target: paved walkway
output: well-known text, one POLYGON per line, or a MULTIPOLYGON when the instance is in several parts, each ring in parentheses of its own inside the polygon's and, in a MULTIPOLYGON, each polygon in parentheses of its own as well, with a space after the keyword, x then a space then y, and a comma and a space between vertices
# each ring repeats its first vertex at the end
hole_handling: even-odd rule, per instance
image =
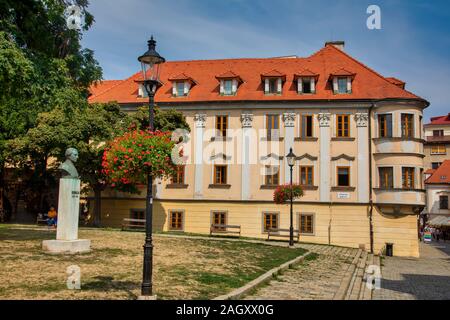
POLYGON ((254 293, 244 298, 246 300, 260 300, 264 299, 279 300, 331 300, 338 290, 345 275, 349 272, 349 268, 358 250, 354 249, 316 245, 307 245, 301 244, 300 246, 318 254, 317 259, 305 261, 294 268, 286 271, 268 284, 260 288, 254 293))
POLYGON ((383 260, 381 289, 373 291, 373 299, 382 300, 431 300, 450 299, 450 242, 445 243, 441 242, 438 243, 434 242, 431 244, 425 244, 421 243, 421 254, 420 259, 410 258, 387 257, 383 260))

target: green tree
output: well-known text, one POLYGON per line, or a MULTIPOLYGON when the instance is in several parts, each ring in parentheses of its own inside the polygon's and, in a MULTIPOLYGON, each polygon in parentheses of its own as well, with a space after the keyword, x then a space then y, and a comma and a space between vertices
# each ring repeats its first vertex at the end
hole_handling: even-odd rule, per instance
POLYGON ((38 118, 36 127, 31 129, 22 137, 12 140, 8 145, 15 151, 9 160, 21 168, 33 169, 40 174, 37 180, 42 183, 41 188, 50 184, 46 181, 55 179, 56 168, 64 158, 65 150, 69 147, 76 147, 79 152, 79 159, 76 165, 83 183, 94 192, 96 206, 94 210, 94 225, 100 226, 101 198, 101 193, 105 186, 105 177, 102 172, 102 156, 106 143, 118 135, 122 134, 132 123, 132 119, 120 110, 120 106, 115 103, 99 104, 86 105, 71 112, 66 112, 59 108, 46 113, 41 113, 38 118), (40 170, 36 170, 36 163, 44 163, 40 170), (48 162, 55 157, 58 161, 48 162), (47 166, 50 172, 48 173, 47 166))
MULTIPOLYGON (((89 87, 92 82, 101 79, 102 71, 91 50, 81 47, 82 31, 88 30, 94 22, 92 15, 87 11, 88 1, 84 0, 73 1, 82 9, 82 30, 72 30, 68 28, 65 13, 70 1, 56 0, 0 0, 0 157, 0 196, 2 191, 5 161, 15 151, 7 148, 9 140, 22 136, 35 126, 38 116, 42 112, 48 112, 56 108, 68 112, 83 105, 87 96, 89 87)), ((45 168, 45 159, 35 159, 35 173, 41 168, 45 168)), ((25 157, 22 162, 27 162, 25 157)))

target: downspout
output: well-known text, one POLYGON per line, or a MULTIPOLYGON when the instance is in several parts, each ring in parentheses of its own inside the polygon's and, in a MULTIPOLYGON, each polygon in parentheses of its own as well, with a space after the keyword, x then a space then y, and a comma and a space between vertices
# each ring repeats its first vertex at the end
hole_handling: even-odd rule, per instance
POLYGON ((369 222, 370 244, 370 253, 373 254, 374 252, 374 243, 373 220, 373 187, 372 183, 373 179, 372 164, 372 125, 371 116, 374 105, 373 102, 371 107, 369 107, 368 122, 368 128, 369 132, 368 133, 369 155, 369 222))

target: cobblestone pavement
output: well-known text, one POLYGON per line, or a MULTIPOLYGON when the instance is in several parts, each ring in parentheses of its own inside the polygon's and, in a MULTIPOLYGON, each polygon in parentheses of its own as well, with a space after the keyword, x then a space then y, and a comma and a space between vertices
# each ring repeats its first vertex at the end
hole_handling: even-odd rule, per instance
POLYGON ((332 300, 339 287, 344 276, 347 272, 352 261, 358 250, 354 249, 316 245, 299 245, 319 255, 316 259, 304 261, 295 267, 284 272, 268 284, 260 288, 254 293, 244 298, 246 300, 260 300, 264 299, 277 300, 332 300))
POLYGON ((381 289, 373 291, 373 299, 376 300, 431 300, 450 299, 450 242, 445 243, 441 242, 437 243, 433 242, 432 244, 425 244, 421 243, 420 250, 421 254, 420 258, 409 258, 387 257, 383 260, 382 273, 381 289))

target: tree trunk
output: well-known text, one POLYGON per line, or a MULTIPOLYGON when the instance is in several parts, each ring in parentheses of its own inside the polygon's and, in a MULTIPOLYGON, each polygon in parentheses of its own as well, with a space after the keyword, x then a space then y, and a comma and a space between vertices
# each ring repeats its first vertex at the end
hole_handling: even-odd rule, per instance
POLYGON ((94 186, 94 199, 95 203, 94 210, 94 217, 93 226, 96 227, 101 227, 101 194, 102 190, 101 186, 94 186))

